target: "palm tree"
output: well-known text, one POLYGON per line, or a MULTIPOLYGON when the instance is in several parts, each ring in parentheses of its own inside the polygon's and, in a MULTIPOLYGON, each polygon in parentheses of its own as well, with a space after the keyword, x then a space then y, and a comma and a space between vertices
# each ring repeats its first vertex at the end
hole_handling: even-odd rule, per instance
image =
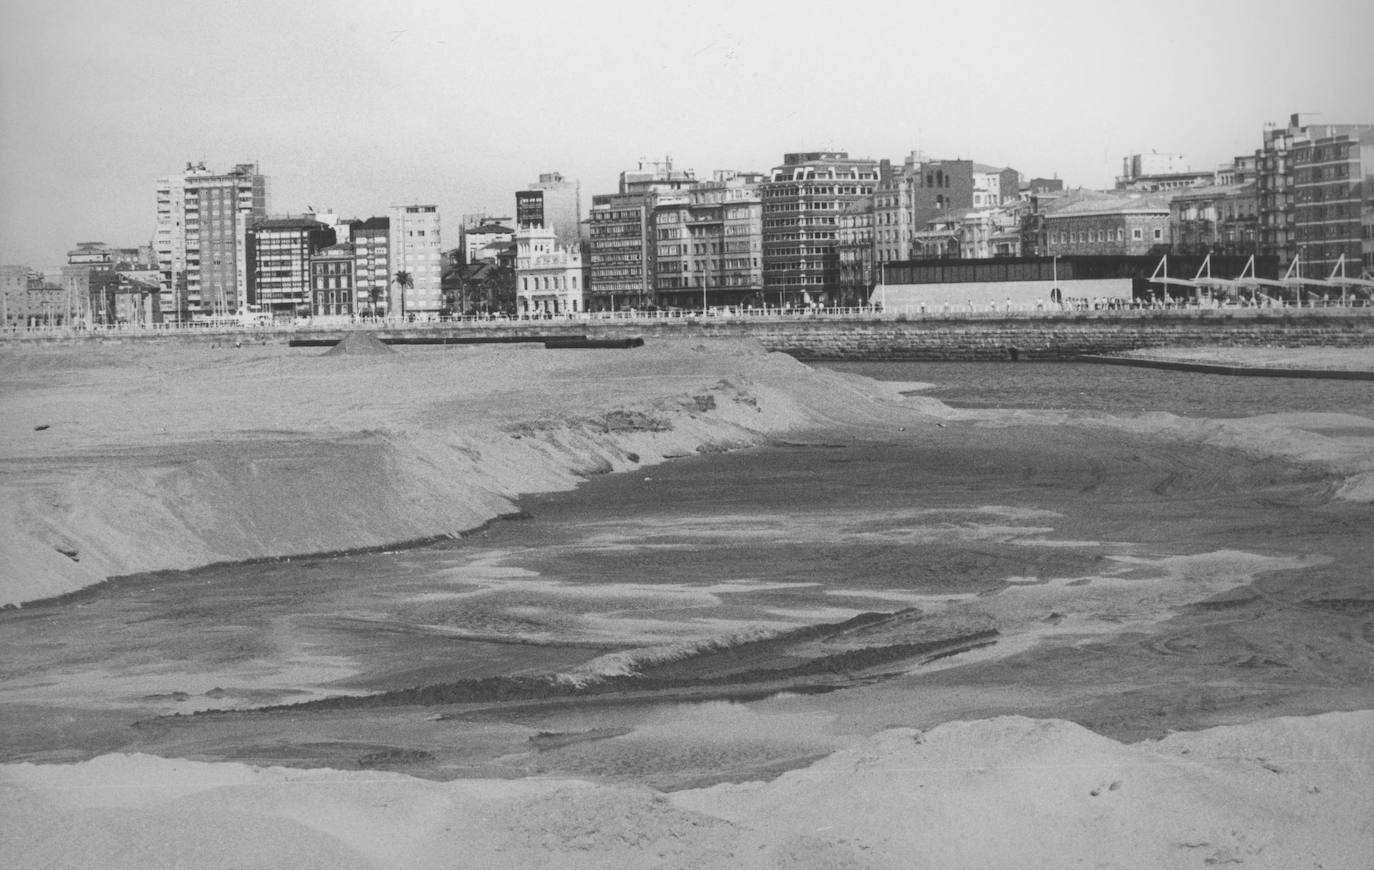
MULTIPOLYGON (((407 270, 398 270, 394 276, 393 281, 401 290, 401 303, 399 311, 402 320, 405 315, 404 306, 404 292, 414 287, 412 275, 407 270)), ((388 308, 388 317, 393 308, 389 301, 388 308)))

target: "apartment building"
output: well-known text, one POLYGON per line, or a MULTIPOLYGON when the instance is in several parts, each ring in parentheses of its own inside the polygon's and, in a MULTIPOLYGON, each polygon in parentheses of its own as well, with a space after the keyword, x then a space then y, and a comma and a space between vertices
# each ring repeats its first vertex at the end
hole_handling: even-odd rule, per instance
POLYGON ((839 305, 854 306, 865 304, 876 281, 874 231, 874 197, 863 197, 850 204, 841 212, 837 233, 837 249, 840 271, 839 305))
POLYGON ((1214 252, 1223 254, 1238 255, 1254 253, 1259 243, 1258 185, 1253 181, 1196 187, 1176 192, 1169 201, 1173 251, 1178 253, 1193 254, 1214 252))
POLYGON ((576 248, 582 243, 584 234, 580 182, 566 179, 557 171, 540 173, 538 181, 515 193, 515 227, 517 231, 534 227, 552 228, 558 244, 568 249, 576 248))
POLYGON ((632 308, 643 310, 653 303, 653 255, 650 244, 650 216, 654 197, 652 193, 604 194, 594 196, 589 215, 590 296, 588 303, 595 311, 609 311, 632 308))
POLYGON ((764 178, 760 173, 717 172, 711 182, 699 182, 686 190, 657 194, 652 216, 655 254, 655 299, 658 306, 699 309, 746 304, 750 300, 762 303, 762 203, 758 188, 764 178))
POLYGON ((770 180, 761 184, 763 231, 763 274, 765 304, 783 306, 836 303, 840 293, 839 259, 837 246, 840 215, 857 199, 873 195, 879 180, 879 164, 876 160, 852 158, 844 151, 787 153, 782 164, 771 169, 770 180))
POLYGON ((397 285, 393 288, 393 305, 389 315, 426 317, 437 316, 443 307, 442 277, 443 265, 440 216, 436 205, 403 205, 390 208, 389 254, 391 261, 391 281, 397 285), (402 271, 410 276, 411 287, 402 287, 394 279, 402 271))
POLYGON ((354 284, 356 293, 355 312, 372 316, 385 316, 388 311, 391 281, 390 236, 390 219, 386 217, 371 217, 352 224, 351 235, 354 251, 354 284))
POLYGON ((1309 277, 1328 277, 1343 258, 1353 277, 1363 269, 1374 268, 1374 246, 1367 234, 1370 213, 1374 213, 1374 126, 1346 127, 1315 126, 1308 128, 1308 139, 1293 143, 1290 156, 1292 169, 1293 229, 1291 241, 1302 258, 1304 274, 1309 277))
POLYGON ((188 163, 180 174, 158 179, 156 191, 156 224, 154 245, 161 291, 160 308, 167 319, 183 322, 241 308, 247 298, 250 279, 246 241, 252 223, 267 216, 268 180, 253 163, 242 163, 225 172, 208 169, 204 163, 188 163))
POLYGON ((310 311, 312 316, 352 316, 366 311, 359 306, 359 299, 355 284, 356 278, 355 247, 351 242, 342 242, 324 247, 315 253, 310 262, 310 311))
MULTIPOLYGON (((246 300, 249 305, 259 306, 262 312, 273 317, 286 318, 308 314, 312 311, 311 264, 316 252, 337 242, 335 230, 316 220, 311 215, 261 219, 255 221, 246 236, 246 256, 249 278, 246 300)), ((234 313, 238 308, 231 308, 226 313, 234 313)))

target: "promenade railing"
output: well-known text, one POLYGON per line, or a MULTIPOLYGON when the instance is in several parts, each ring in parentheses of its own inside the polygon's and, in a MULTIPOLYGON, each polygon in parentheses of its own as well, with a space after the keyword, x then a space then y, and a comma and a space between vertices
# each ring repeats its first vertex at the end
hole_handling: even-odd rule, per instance
POLYGON ((719 309, 594 312, 522 315, 471 315, 456 317, 373 318, 342 316, 322 316, 239 324, 192 322, 91 325, 38 324, 0 329, 0 339, 49 339, 80 336, 235 335, 361 331, 484 329, 526 329, 543 325, 634 326, 698 326, 710 324, 815 321, 863 321, 968 320, 1095 318, 1143 318, 1254 317, 1286 315, 1374 318, 1374 306, 1362 300, 1354 304, 1256 305, 1119 304, 1110 302, 1091 304, 946 303, 882 308, 877 306, 782 308, 723 308, 719 309))

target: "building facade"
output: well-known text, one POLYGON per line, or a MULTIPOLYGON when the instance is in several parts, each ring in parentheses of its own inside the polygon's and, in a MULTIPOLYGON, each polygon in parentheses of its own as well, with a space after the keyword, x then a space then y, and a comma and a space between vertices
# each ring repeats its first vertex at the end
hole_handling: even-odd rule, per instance
POLYGON ((837 249, 840 271, 839 305, 849 307, 866 304, 870 291, 875 283, 874 196, 858 198, 841 212, 837 232, 837 249))
POLYGON ((498 264, 514 249, 516 231, 510 227, 500 223, 485 223, 476 227, 464 229, 462 251, 467 263, 487 263, 498 264))
POLYGON ((983 164, 973 164, 971 176, 972 182, 971 207, 980 209, 997 207, 1019 198, 1020 182, 1020 173, 1009 167, 996 167, 983 164))
POLYGON ((1123 196, 1097 195, 1067 200, 1043 216, 1047 255, 1053 256, 1076 255, 1141 255, 1166 251, 1172 245, 1169 198, 1163 195, 1138 194, 1123 196))
POLYGON ((188 164, 181 174, 158 179, 156 193, 156 225, 154 245, 162 297, 159 305, 167 319, 181 322, 203 318, 218 312, 236 312, 247 300, 250 280, 246 238, 252 223, 267 216, 268 192, 267 179, 254 163, 239 164, 227 172, 210 170, 202 163, 188 164))
POLYGON ((1116 179, 1116 189, 1140 192, 1157 192, 1182 189, 1195 186, 1216 183, 1215 172, 1211 170, 1192 170, 1185 156, 1181 154, 1151 152, 1147 154, 1133 154, 1123 158, 1123 174, 1116 179))
POLYGON ((1303 262, 1304 274, 1310 277, 1326 278, 1342 260, 1355 270, 1351 275, 1374 266, 1374 251, 1365 235, 1370 213, 1374 211, 1374 126, 1344 129, 1321 127, 1309 128, 1309 138, 1294 144, 1291 153, 1293 176, 1293 241, 1303 262))
POLYGON ((392 206, 390 214, 389 254, 391 261, 391 282, 396 285, 393 290, 393 305, 388 315, 428 317, 438 315, 443 307, 442 276, 443 264, 440 217, 435 205, 392 206), (395 276, 404 271, 410 278, 411 287, 401 287, 395 276))
POLYGON ((307 315, 312 311, 311 261, 318 251, 336 242, 335 231, 309 216, 261 219, 255 222, 246 237, 247 259, 251 269, 246 304, 258 306, 262 312, 276 318, 285 318, 307 315))
POLYGON ((580 185, 579 181, 566 179, 557 171, 540 173, 539 179, 525 190, 516 192, 515 217, 515 227, 517 231, 533 227, 545 227, 553 230, 558 244, 569 249, 578 247, 583 240, 583 218, 580 185))
MULTIPOLYGON (((1344 253, 1347 262, 1358 258, 1367 269, 1374 254, 1364 243, 1365 213, 1370 209, 1371 183, 1367 177, 1373 172, 1369 150, 1370 124, 1304 124, 1301 115, 1294 113, 1285 126, 1270 125, 1264 130, 1261 148, 1255 151, 1253 160, 1258 202, 1259 253, 1276 256, 1285 267, 1299 256, 1316 270, 1331 269, 1344 253)), ((1309 270, 1309 277, 1320 277, 1309 270)))
POLYGON ((356 278, 355 247, 351 242, 341 242, 322 248, 315 253, 310 262, 310 313, 314 317, 337 316, 353 316, 366 310, 359 307, 359 300, 355 282, 356 278))
POLYGON ((642 310, 650 306, 653 300, 653 255, 650 243, 650 217, 653 199, 653 193, 605 194, 593 196, 589 217, 590 295, 588 302, 596 312, 633 308, 642 310))
POLYGON ((772 169, 769 180, 761 185, 763 232, 762 251, 765 304, 784 307, 837 302, 841 293, 838 248, 839 216, 854 202, 873 193, 879 181, 879 163, 868 159, 851 159, 845 151, 787 153, 782 164, 772 169))
POLYGON ((517 313, 526 316, 556 315, 586 312, 586 295, 589 271, 578 247, 568 248, 559 242, 553 227, 529 226, 518 231, 515 236, 517 313))
POLYGON ((1175 252, 1190 254, 1211 252, 1234 255, 1256 253, 1259 242, 1257 185, 1252 181, 1242 184, 1210 185, 1177 192, 1170 201, 1172 247, 1175 252))
POLYGON ((762 299, 762 206, 759 190, 761 174, 722 172, 711 182, 700 182, 686 190, 657 195, 653 212, 655 300, 659 307, 701 309, 726 306, 738 306, 762 299))
POLYGON ((390 219, 386 217, 371 217, 352 224, 351 235, 354 251, 355 286, 357 295, 354 311, 371 316, 386 316, 391 283, 390 254, 390 219))

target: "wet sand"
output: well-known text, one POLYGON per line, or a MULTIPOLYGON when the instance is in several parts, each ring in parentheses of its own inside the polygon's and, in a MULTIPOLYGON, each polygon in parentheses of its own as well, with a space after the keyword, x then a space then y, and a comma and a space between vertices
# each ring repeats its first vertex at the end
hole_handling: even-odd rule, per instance
POLYGON ((501 521, 459 541, 420 550, 129 578, 75 599, 29 607, 0 623, 4 657, 33 669, 6 681, 8 760, 74 761, 111 751, 310 767, 379 767, 431 778, 565 775, 626 780, 668 790, 771 776, 890 727, 1010 714, 1066 719, 1118 740, 1158 739, 1170 731, 1369 706, 1374 611, 1367 602, 1374 557, 1363 532, 1373 517, 1369 505, 1330 500, 1342 477, 1322 467, 1163 438, 1070 426, 994 425, 979 416, 931 427, 892 427, 878 440, 837 442, 829 432, 798 433, 767 448, 680 459, 636 474, 598 476, 573 492, 524 499, 526 518, 501 521), (84 627, 103 640, 54 658, 39 638, 76 637, 84 627), (739 718, 757 724, 732 734, 739 718))
MULTIPOLYGON (((674 405, 687 415, 600 417, 594 439, 504 410, 503 432, 582 469, 635 471, 597 477, 580 491, 521 500, 534 519, 502 523, 427 555, 417 552, 142 577, 8 614, 0 629, 8 663, 3 713, 24 758, 71 761, 111 751, 250 764, 265 789, 279 764, 326 784, 330 802, 370 801, 391 787, 405 804, 439 796, 407 779, 366 779, 382 771, 450 782, 442 800, 513 807, 530 828, 443 811, 443 827, 413 829, 414 866, 438 866, 457 844, 492 867, 626 860, 642 865, 753 866, 898 865, 914 854, 897 833, 932 807, 966 807, 972 820, 1004 802, 1055 792, 1054 800, 995 811, 1041 829, 1057 813, 1100 821, 1111 797, 1148 847, 1120 856, 1105 833, 1055 853, 1144 867, 1368 854, 1369 838, 1321 826, 1360 816, 1371 794, 1295 760, 1347 756, 1358 783, 1362 720, 1325 717, 1292 727, 1272 717, 1372 707, 1371 503, 1359 482, 1371 473, 1368 422, 1355 414, 1275 413, 1222 420, 1177 418, 1157 411, 1015 411, 940 405, 915 386, 819 408, 783 434, 731 425, 713 430, 708 451, 772 442, 772 448, 642 465, 637 458, 681 455, 716 401, 744 412, 776 395, 742 378, 727 392, 674 405), (1310 849, 1295 830, 1277 843, 1244 807, 1265 806, 1273 787, 1293 791, 1275 804, 1327 838, 1310 849), (1194 753, 1200 779, 1144 773, 1164 752, 1194 753), (1120 743, 1225 723, 1254 729, 1167 739, 1131 755, 1120 743), (671 803, 610 784, 564 797, 553 776, 673 792, 671 803), (928 799, 925 779, 943 769, 959 771, 928 799), (368 571, 386 566, 385 591, 367 592, 368 571), (1229 774, 1226 758, 1254 766, 1260 779, 1229 774), (581 829, 598 832, 583 851, 566 851, 581 829), (351 771, 356 788, 307 768, 351 771), (191 716, 159 715, 205 707, 240 708, 191 716), (1344 803, 1317 797, 1319 787, 1344 791, 1344 803), (1008 712, 1052 721, 985 719, 1008 712), (827 828, 806 813, 828 806, 827 828), (665 421, 681 428, 658 442, 665 421)), ((44 825, 72 822, 61 807, 105 799, 95 790, 61 792, 65 776, 154 781, 241 813, 235 764, 171 770, 153 759, 105 757, 76 767, 0 767, 1 800, 27 832, 15 854, 40 854, 44 825)), ((998 860, 1023 852, 1015 836, 983 834, 943 818, 920 852, 998 860), (979 842, 1011 849, 991 859, 979 842)), ((385 866, 374 840, 330 827, 326 811, 295 804, 290 823, 348 844, 330 863, 385 866)), ((137 823, 140 829, 194 830, 202 843, 223 843, 219 820, 169 807, 137 823)), ((89 814, 85 848, 122 822, 89 814)), ((863 382, 821 375, 812 385, 864 394, 863 382)), ((431 404, 407 421, 443 419, 450 409, 431 404)), ((692 392, 719 370, 687 377, 692 392)), ((284 841, 266 855, 301 854, 284 841)))

